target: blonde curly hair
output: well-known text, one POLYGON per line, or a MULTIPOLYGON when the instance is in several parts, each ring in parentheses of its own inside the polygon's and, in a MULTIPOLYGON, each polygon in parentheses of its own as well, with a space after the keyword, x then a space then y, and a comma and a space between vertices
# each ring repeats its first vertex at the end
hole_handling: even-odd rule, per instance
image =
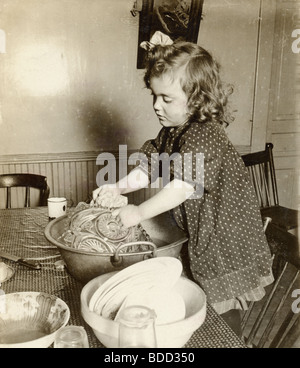
POLYGON ((150 82, 152 77, 159 77, 164 74, 168 74, 174 77, 179 75, 181 86, 188 98, 188 107, 191 118, 200 122, 212 121, 216 121, 227 126, 234 120, 233 116, 227 111, 228 97, 232 94, 233 90, 232 86, 228 86, 225 90, 220 77, 220 66, 208 51, 196 44, 183 41, 177 41, 171 45, 163 46, 157 45, 148 51, 146 59, 146 70, 144 78, 146 87, 150 89, 150 82))

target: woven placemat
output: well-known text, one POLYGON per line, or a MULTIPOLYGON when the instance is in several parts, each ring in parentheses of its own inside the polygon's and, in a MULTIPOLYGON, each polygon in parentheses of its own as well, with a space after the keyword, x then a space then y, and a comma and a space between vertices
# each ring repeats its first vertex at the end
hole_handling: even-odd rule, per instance
MULTIPOLYGON (((20 292, 25 291, 38 291, 55 295, 65 301, 70 309, 70 325, 84 326, 88 335, 90 348, 104 348, 94 334, 91 328, 86 324, 81 315, 80 308, 80 296, 83 285, 70 276, 66 270, 59 271, 55 267, 54 263, 61 259, 58 250, 49 243, 44 235, 44 230, 48 222, 47 208, 29 209, 0 210, 0 250, 28 259, 38 259, 42 266, 41 270, 33 270, 5 259, 5 263, 14 268, 15 272, 14 276, 9 280, 1 285, 1 289, 6 293, 20 292)), ((204 323, 192 336, 184 348, 242 348, 246 347, 243 343, 215 311, 208 304, 206 319, 204 323)))

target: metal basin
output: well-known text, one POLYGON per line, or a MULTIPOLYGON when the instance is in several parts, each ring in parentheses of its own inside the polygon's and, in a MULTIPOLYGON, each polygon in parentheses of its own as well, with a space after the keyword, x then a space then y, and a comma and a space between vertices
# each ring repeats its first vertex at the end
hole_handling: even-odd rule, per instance
POLYGON ((172 218, 169 213, 165 213, 153 218, 140 223, 149 235, 154 245, 149 247, 147 251, 132 253, 124 253, 119 251, 127 247, 125 243, 114 253, 91 253, 69 247, 64 244, 60 239, 68 226, 69 220, 68 216, 64 216, 50 222, 45 229, 45 235, 48 241, 57 247, 67 267, 69 273, 77 280, 85 284, 96 277, 107 273, 123 269, 135 263, 142 261, 151 257, 178 257, 184 243, 188 240, 186 234, 180 229, 172 218))

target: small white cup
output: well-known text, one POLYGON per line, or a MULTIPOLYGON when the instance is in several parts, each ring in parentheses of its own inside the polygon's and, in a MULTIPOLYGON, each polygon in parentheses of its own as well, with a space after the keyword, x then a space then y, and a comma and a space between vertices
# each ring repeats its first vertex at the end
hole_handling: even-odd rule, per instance
POLYGON ((51 197, 53 198, 48 198, 48 210, 49 220, 52 220, 62 216, 66 215, 67 211, 67 199, 63 197, 51 197))

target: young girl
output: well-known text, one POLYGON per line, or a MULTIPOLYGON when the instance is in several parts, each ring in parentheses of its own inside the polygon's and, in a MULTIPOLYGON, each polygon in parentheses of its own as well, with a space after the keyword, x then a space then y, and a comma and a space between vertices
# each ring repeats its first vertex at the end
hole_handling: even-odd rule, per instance
POLYGON ((108 192, 115 195, 123 194, 145 187, 159 175, 154 157, 162 153, 172 154, 179 153, 182 157, 189 153, 193 158, 183 165, 181 174, 175 167, 171 168, 171 179, 158 194, 138 206, 129 205, 115 211, 114 215, 119 215, 124 226, 130 227, 171 209, 178 225, 187 232, 189 237, 187 253, 192 277, 205 291, 209 302, 213 305, 217 312, 230 319, 235 313, 229 312, 246 308, 246 301, 261 299, 264 295, 264 287, 273 282, 270 251, 263 230, 262 221, 256 198, 246 169, 241 158, 229 140, 224 130, 229 121, 226 111, 227 95, 223 90, 219 75, 219 66, 208 52, 196 44, 180 41, 173 43, 170 38, 160 33, 154 35, 150 42, 142 45, 148 49, 148 57, 145 76, 146 86, 152 91, 154 108, 162 128, 156 138, 146 142, 141 149, 148 159, 141 162, 139 166, 122 179, 115 185, 104 185, 93 192, 93 200, 104 198, 108 192), (197 153, 204 156, 204 189, 202 195, 195 195, 195 184, 201 185, 197 180, 197 153), (184 180, 185 175, 193 180, 184 180))

